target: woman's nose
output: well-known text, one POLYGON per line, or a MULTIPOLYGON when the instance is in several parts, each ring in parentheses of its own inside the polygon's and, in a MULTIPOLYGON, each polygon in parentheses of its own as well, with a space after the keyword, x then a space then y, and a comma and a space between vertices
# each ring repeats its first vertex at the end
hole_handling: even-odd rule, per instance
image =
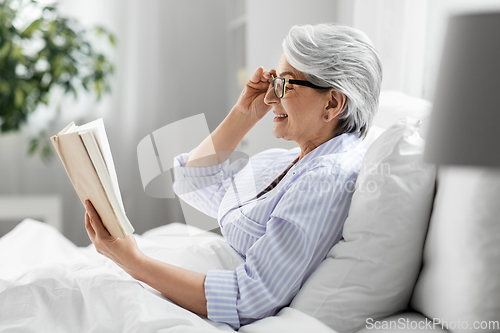
POLYGON ((280 103, 280 99, 276 97, 274 89, 274 87, 270 84, 265 96, 264 100, 265 104, 270 105, 272 105, 280 103))

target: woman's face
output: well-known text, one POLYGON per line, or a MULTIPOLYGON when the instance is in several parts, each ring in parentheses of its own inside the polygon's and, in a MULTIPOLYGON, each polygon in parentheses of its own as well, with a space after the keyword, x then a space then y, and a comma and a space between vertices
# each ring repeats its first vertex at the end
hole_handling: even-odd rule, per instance
MULTIPOLYGON (((273 133, 278 138, 296 141, 301 147, 315 143, 321 144, 331 138, 335 128, 336 119, 325 119, 325 115, 334 116, 329 113, 332 104, 329 91, 314 89, 309 87, 290 84, 286 84, 285 96, 281 100, 276 97, 272 86, 271 85, 265 96, 265 103, 272 106, 275 115, 273 133)), ((288 63, 284 54, 281 58, 275 73, 270 72, 275 76, 291 79, 304 80, 305 78, 294 68, 288 63)))

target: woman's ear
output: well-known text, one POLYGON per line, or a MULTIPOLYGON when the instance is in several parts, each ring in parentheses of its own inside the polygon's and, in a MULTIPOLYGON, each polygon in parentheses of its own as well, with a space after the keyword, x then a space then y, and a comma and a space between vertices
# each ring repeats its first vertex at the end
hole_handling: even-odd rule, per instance
POLYGON ((346 95, 341 92, 333 88, 329 91, 328 95, 328 98, 325 110, 326 112, 325 116, 328 116, 327 118, 325 117, 325 119, 334 119, 342 110, 346 102, 346 95))

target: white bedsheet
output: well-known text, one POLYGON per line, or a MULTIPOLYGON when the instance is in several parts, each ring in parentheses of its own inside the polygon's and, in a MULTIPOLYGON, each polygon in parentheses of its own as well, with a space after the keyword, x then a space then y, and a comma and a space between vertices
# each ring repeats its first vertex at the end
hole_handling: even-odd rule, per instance
MULTIPOLYGON (((133 279, 115 264, 97 253, 92 245, 86 248, 79 248, 65 238, 56 230, 47 224, 28 219, 20 224, 11 232, 0 239, 0 332, 210 332, 233 331, 228 325, 214 323, 172 303, 155 290, 133 279)), ((176 223, 151 230, 136 238, 141 250, 154 258, 203 273, 211 269, 235 269, 243 260, 216 234, 208 233, 198 236, 189 236, 185 225, 176 223)), ((241 328, 239 332, 303 332, 305 328, 317 332, 334 332, 316 320, 291 308, 285 308, 275 317, 267 318, 241 328)))

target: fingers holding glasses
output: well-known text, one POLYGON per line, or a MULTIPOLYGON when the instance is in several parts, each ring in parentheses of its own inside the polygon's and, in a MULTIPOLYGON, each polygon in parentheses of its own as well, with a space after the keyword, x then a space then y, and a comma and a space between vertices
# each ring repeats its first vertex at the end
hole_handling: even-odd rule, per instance
POLYGON ((269 84, 272 82, 271 71, 265 71, 263 67, 259 67, 254 73, 247 83, 247 86, 252 88, 255 89, 261 90, 265 89, 267 90, 269 84))
POLYGON ((272 69, 268 72, 271 82, 273 77, 277 77, 277 74, 275 69, 272 69))
POLYGON ((256 85, 260 83, 264 72, 265 72, 263 67, 262 67, 257 68, 257 69, 249 80, 249 83, 256 85))
POLYGON ((275 73, 275 70, 269 70, 271 71, 264 71, 261 78, 261 81, 269 84, 270 83, 272 82, 272 72, 274 71, 275 73))
POLYGON ((270 107, 264 103, 264 98, 271 85, 272 79, 269 71, 265 71, 263 67, 258 67, 246 84, 235 107, 236 109, 245 114, 250 114, 259 119, 263 117, 270 109, 270 107))

